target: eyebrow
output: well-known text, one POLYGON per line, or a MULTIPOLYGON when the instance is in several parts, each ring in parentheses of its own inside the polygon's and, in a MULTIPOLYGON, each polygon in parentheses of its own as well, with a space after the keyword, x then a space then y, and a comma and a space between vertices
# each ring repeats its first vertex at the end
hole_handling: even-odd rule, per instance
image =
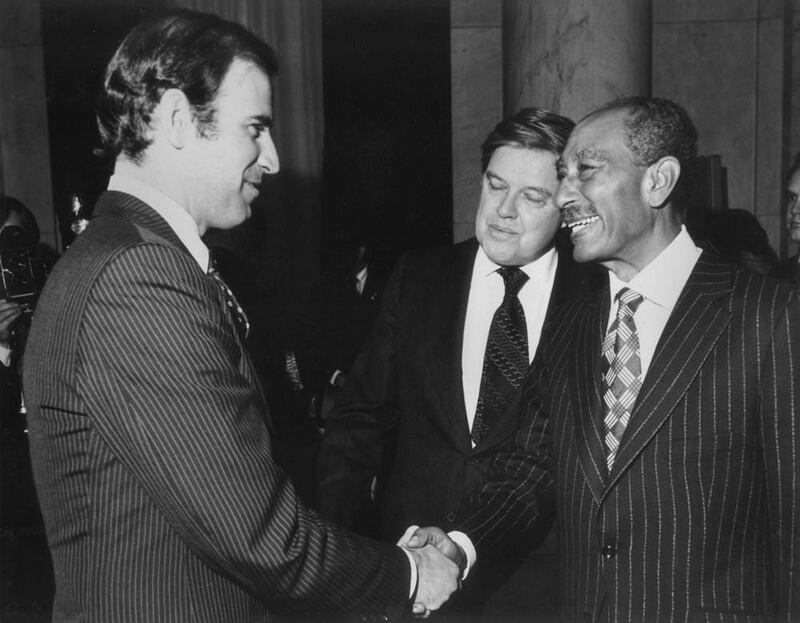
POLYGON ((273 120, 271 116, 267 115, 254 115, 250 117, 250 122, 254 122, 266 128, 271 128, 273 125, 273 120))
POLYGON ((584 159, 607 160, 607 156, 605 151, 590 147, 579 150, 570 159, 574 161, 584 159))
MULTIPOLYGON (((526 186, 521 189, 523 192, 532 191, 536 192, 546 197, 550 197, 552 194, 550 191, 544 188, 535 186, 526 186)), ((506 180, 500 176, 487 169, 485 173, 486 177, 490 177, 497 180, 507 184, 506 180)))

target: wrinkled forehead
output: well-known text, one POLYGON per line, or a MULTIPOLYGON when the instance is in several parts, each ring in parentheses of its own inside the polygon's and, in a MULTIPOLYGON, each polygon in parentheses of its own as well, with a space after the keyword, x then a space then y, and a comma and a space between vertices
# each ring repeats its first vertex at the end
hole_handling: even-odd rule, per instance
POLYGON ((628 117, 627 112, 622 110, 613 110, 591 114, 586 117, 575 127, 570 136, 562 156, 562 163, 568 163, 586 159, 601 160, 606 160, 614 154, 621 155, 630 151, 626 143, 627 132, 625 122, 628 117))

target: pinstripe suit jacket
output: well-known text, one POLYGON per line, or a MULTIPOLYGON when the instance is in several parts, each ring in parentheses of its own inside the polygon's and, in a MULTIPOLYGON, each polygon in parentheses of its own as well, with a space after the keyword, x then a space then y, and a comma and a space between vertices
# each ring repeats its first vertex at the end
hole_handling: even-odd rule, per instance
POLYGON ((703 253, 680 297, 661 337, 610 474, 605 467, 600 379, 601 345, 609 313, 608 292, 567 307, 528 376, 523 396, 526 423, 510 450, 496 462, 492 482, 481 491, 476 512, 463 526, 478 544, 479 558, 505 539, 519 542, 537 511, 537 496, 555 490, 561 559, 560 614, 565 621, 785 621, 800 620, 800 302, 791 289, 753 273, 739 271, 703 253))
POLYGON ((399 548, 363 540, 336 530, 299 504, 290 482, 272 460, 266 405, 217 283, 203 272, 157 212, 127 194, 109 191, 100 198, 92 223, 56 266, 39 301, 26 353, 24 387, 29 408, 32 461, 57 579, 54 621, 165 621, 268 621, 272 611, 290 607, 380 613, 386 604, 402 607, 408 595, 409 563, 399 548))

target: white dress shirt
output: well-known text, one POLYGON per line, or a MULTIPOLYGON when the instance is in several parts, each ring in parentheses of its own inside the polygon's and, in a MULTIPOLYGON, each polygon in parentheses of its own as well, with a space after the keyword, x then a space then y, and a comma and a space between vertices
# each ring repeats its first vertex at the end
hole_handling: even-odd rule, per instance
MULTIPOLYGON (((465 319, 462 347, 462 382, 468 425, 471 431, 477 405, 487 341, 493 315, 503 299, 505 291, 504 279, 497 271, 500 266, 489 259, 483 250, 479 248, 474 262, 465 319)), ((525 314, 527 331, 529 363, 532 360, 541 337, 542 328, 553 287, 558 260, 556 249, 551 249, 535 261, 519 268, 530 277, 517 294, 525 314)))
MULTIPOLYGON (((634 316, 640 343, 640 354, 643 379, 648 369, 658 341, 670 315, 702 251, 694 243, 683 225, 681 231, 667 247, 628 283, 622 281, 609 271, 611 306, 608 323, 609 326, 616 316, 617 309, 616 294, 622 287, 628 287, 642 295, 643 299, 634 316)), ((463 548, 467 557, 467 573, 476 562, 476 552, 473 544, 466 534, 456 531, 448 533, 454 541, 463 548)))
POLYGON ((204 272, 208 272, 209 264, 209 250, 200 237, 198 225, 187 211, 177 202, 153 187, 129 176, 114 173, 109 180, 108 190, 123 192, 133 196, 142 201, 155 210, 167 223, 181 241, 204 272))
POLYGON ((608 327, 616 317, 617 307, 616 296, 620 289, 627 287, 643 296, 643 300, 633 316, 639 338, 642 379, 646 376, 657 344, 669 317, 702 251, 694 243, 683 225, 681 231, 665 249, 627 283, 620 280, 613 272, 609 271, 609 293, 611 302, 608 327))

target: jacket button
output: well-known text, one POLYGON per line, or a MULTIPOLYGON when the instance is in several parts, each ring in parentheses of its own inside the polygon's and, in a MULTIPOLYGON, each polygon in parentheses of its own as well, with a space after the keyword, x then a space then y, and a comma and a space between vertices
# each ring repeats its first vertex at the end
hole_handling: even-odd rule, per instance
POLYGON ((604 558, 609 559, 613 558, 615 556, 616 552, 615 548, 611 545, 607 545, 602 548, 601 553, 604 558))
POLYGON ((446 517, 447 521, 450 522, 454 522, 456 518, 456 512, 452 510, 451 510, 447 512, 446 517))

